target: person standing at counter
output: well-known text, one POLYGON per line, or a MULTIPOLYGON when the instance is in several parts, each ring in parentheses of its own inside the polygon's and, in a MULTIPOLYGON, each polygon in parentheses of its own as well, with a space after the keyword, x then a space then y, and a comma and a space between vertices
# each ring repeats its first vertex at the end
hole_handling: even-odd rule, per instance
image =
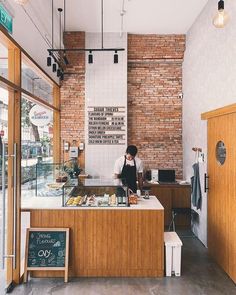
POLYGON ((134 145, 129 145, 126 150, 126 154, 117 159, 115 163, 114 170, 114 177, 120 179, 121 179, 123 185, 127 185, 130 190, 134 193, 136 193, 137 189, 137 179, 138 177, 138 181, 139 189, 142 190, 143 182, 143 176, 142 178, 143 170, 143 163, 136 155, 138 151, 137 147, 134 145))

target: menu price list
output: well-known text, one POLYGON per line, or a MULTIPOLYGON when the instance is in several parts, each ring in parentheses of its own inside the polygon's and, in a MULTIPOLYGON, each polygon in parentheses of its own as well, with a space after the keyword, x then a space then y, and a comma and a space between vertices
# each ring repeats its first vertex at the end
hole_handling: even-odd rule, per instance
POLYGON ((125 107, 88 107, 88 144, 93 145, 124 145, 126 137, 126 118, 125 107))

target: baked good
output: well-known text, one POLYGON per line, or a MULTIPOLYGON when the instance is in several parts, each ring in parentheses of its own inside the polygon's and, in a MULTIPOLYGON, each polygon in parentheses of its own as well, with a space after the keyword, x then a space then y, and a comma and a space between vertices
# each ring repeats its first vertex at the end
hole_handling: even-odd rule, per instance
POLYGON ((109 201, 109 205, 111 206, 115 206, 116 204, 116 195, 114 194, 110 196, 109 201))
POLYGON ((138 199, 137 196, 132 194, 132 195, 129 196, 129 203, 132 204, 137 204, 138 203, 138 199))

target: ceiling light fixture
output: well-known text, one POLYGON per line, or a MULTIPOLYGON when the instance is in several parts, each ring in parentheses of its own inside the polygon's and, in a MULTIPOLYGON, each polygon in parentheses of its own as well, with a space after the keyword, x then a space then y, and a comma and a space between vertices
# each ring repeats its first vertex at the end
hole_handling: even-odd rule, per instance
POLYGON ((57 69, 57 77, 60 77, 61 75, 61 70, 59 69, 57 69))
POLYGON ((225 1, 221 0, 218 3, 218 11, 216 15, 213 19, 213 25, 217 28, 224 28, 224 26, 228 23, 229 17, 228 13, 224 10, 224 2, 225 1))
POLYGON ((88 58, 88 63, 91 64, 93 63, 93 58, 92 51, 89 51, 88 58))
POLYGON ((55 63, 53 63, 52 67, 52 71, 55 72, 57 71, 57 64, 55 63))
POLYGON ((114 64, 117 64, 118 62, 118 56, 117 51, 115 51, 114 58, 114 64))
POLYGON ((63 60, 66 66, 67 64, 68 66, 69 62, 67 58, 65 51, 63 54, 63 60))
POLYGON ((29 0, 14 0, 17 4, 21 5, 25 5, 29 0))
POLYGON ((52 62, 51 56, 50 56, 48 57, 47 58, 47 65, 48 67, 51 66, 52 62))
MULTIPOLYGON (((63 73, 64 74, 60 76, 61 80, 63 78, 65 74, 73 74, 71 73, 65 73, 64 69, 69 63, 67 56, 66 57, 67 52, 89 52, 88 57, 88 63, 92 64, 93 62, 93 57, 92 53, 95 51, 98 52, 109 51, 113 51, 114 53, 114 63, 118 63, 118 51, 123 51, 126 49, 122 48, 104 48, 103 39, 104 39, 103 24, 103 0, 101 0, 101 48, 61 48, 61 40, 60 43, 60 48, 58 49, 54 48, 53 43, 53 1, 55 0, 52 0, 52 48, 48 49, 49 57, 51 56, 54 60, 55 63, 53 65, 53 71, 56 71, 56 65, 61 72, 64 71, 63 73)), ((63 10, 60 7, 58 10, 60 13, 60 34, 62 33, 61 28, 61 14, 63 10)), ((64 1, 64 32, 65 30, 65 4, 65 0, 64 1)), ((61 34, 60 36, 60 41, 61 39, 61 34)))

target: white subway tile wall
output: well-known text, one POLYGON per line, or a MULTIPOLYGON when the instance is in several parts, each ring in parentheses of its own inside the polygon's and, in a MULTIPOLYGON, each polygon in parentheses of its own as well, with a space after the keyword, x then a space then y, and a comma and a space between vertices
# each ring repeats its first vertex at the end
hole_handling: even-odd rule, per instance
MULTIPOLYGON (((105 178, 112 178, 113 174, 114 161, 120 156, 125 153, 127 142, 127 34, 123 33, 121 37, 119 33, 104 33, 104 48, 125 48, 125 51, 118 51, 119 62, 114 65, 114 52, 112 51, 92 52, 93 56, 93 64, 88 64, 88 51, 85 56, 86 60, 85 65, 85 141, 86 146, 85 155, 85 169, 86 173, 94 177, 105 178), (116 145, 112 144, 108 145, 102 145, 88 144, 88 107, 125 107, 125 139, 124 144, 116 145)), ((86 33, 85 44, 86 42, 86 48, 101 48, 101 37, 102 37, 101 33, 86 33)))

